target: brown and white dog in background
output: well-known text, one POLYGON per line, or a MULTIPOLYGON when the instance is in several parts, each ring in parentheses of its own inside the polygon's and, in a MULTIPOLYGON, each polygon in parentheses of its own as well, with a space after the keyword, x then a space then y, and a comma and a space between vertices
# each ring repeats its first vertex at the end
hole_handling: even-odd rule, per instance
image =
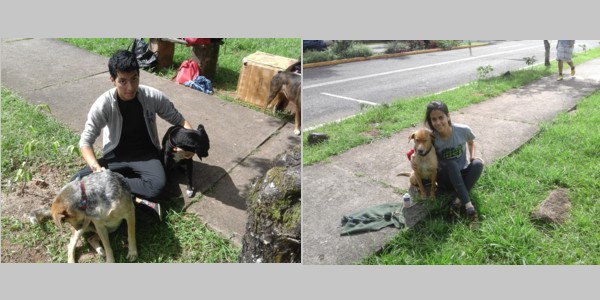
POLYGON ((285 98, 294 103, 296 107, 295 118, 295 123, 294 134, 300 135, 301 131, 301 90, 301 75, 290 71, 279 71, 272 79, 270 83, 270 92, 263 109, 263 113, 280 92, 283 94, 285 98))
POLYGON ((50 209, 46 208, 37 209, 30 214, 30 218, 33 223, 52 218, 57 227, 62 228, 62 223, 69 223, 72 228, 72 234, 68 248, 68 263, 75 263, 75 248, 78 240, 87 232, 96 232, 88 240, 91 246, 101 255, 106 255, 106 262, 114 262, 114 257, 108 234, 118 228, 123 220, 127 221, 128 241, 128 253, 127 257, 131 262, 137 258, 137 249, 135 227, 135 208, 129 186, 123 176, 107 169, 101 172, 93 173, 81 179, 77 179, 65 185, 54 199, 50 209), (97 242, 99 238, 104 248, 97 242))
POLYGON ((411 164, 417 168, 410 173, 400 173, 399 176, 409 176, 411 187, 415 187, 419 189, 420 195, 423 200, 428 196, 423 183, 423 179, 428 179, 431 183, 430 193, 429 194, 431 198, 435 198, 437 173, 438 162, 435 148, 433 144, 434 136, 430 130, 423 128, 419 129, 409 136, 409 142, 414 139, 414 153, 411 158, 411 164))

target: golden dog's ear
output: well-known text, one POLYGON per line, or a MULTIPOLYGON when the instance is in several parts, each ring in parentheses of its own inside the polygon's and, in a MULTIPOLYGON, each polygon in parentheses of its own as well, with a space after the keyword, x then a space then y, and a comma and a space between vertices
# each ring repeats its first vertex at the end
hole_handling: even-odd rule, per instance
POLYGON ((411 134, 408 138, 408 142, 409 142, 415 138, 415 133, 411 134))

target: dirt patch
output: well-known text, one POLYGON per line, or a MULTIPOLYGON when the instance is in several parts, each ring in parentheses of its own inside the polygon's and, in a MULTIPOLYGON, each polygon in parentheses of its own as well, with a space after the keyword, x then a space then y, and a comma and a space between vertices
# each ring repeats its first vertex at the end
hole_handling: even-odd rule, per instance
POLYGON ((363 136, 373 138, 379 138, 381 134, 381 132, 380 130, 375 128, 365 132, 361 133, 363 136))
POLYGON ((2 250, 1 263, 44 263, 48 262, 46 251, 43 247, 27 247, 23 245, 10 243, 9 241, 5 240, 4 235, 3 236, 1 244, 2 250))
MULTIPOLYGON (((11 240, 15 240, 24 230, 31 230, 31 224, 27 215, 33 210, 45 206, 50 206, 53 199, 67 181, 69 176, 66 169, 48 167, 43 165, 36 173, 36 177, 22 188, 22 183, 9 183, 9 179, 3 178, 2 183, 2 192, 0 197, 1 217, 15 219, 23 223, 23 226, 17 229, 9 228, 2 228, 1 244, 2 250, 1 263, 25 263, 48 262, 47 251, 43 245, 28 246, 23 244, 11 242, 11 240)), ((47 226, 53 226, 51 223, 47 226)))
POLYGON ((42 166, 32 181, 27 183, 21 194, 22 183, 13 183, 9 185, 7 180, 2 182, 2 193, 0 203, 2 210, 2 217, 10 216, 23 221, 28 221, 27 215, 33 210, 43 206, 49 206, 58 192, 67 181, 69 176, 66 174, 67 170, 42 166))

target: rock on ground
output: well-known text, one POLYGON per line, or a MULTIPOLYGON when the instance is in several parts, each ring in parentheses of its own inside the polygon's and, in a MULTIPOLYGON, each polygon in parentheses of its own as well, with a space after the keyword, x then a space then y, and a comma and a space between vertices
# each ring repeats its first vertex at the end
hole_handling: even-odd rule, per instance
POLYGON ((563 224, 567 217, 568 217, 571 206, 571 201, 567 194, 569 190, 563 189, 559 189, 552 191, 548 197, 531 213, 531 220, 542 223, 548 223, 563 224))
POLYGON ((242 240, 242 249, 239 258, 240 262, 249 263, 261 262, 266 263, 300 263, 301 259, 301 152, 298 146, 278 156, 274 162, 272 168, 253 185, 248 201, 248 221, 246 227, 246 232, 242 240))

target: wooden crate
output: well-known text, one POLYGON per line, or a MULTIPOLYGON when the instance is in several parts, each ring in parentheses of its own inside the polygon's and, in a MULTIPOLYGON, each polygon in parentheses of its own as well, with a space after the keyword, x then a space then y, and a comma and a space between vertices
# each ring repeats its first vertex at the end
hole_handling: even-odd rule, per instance
MULTIPOLYGON (((299 61, 298 60, 274 55, 258 51, 243 59, 243 64, 237 86, 237 99, 262 108, 265 104, 269 94, 270 82, 272 78, 277 72, 285 70, 299 61)), ((295 109, 293 104, 288 104, 287 109, 295 109)), ((282 99, 275 99, 272 105, 277 101, 282 99)))

